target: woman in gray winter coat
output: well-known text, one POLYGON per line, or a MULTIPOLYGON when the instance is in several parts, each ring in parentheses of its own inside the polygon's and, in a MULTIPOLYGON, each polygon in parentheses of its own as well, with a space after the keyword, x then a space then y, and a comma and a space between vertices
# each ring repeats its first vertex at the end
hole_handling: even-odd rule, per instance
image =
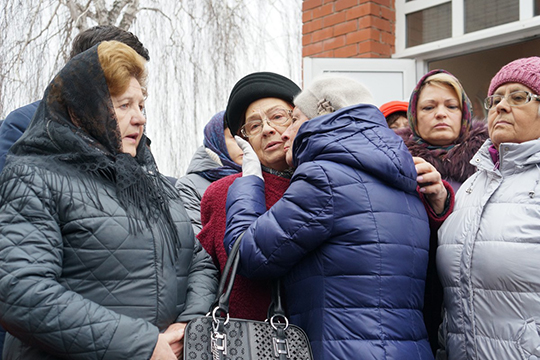
POLYGON ((484 107, 488 110, 488 125, 489 137, 470 162, 476 167, 476 172, 464 182, 457 193, 454 210, 439 230, 439 246, 437 252, 437 265, 444 291, 445 316, 442 331, 448 358, 452 360, 463 359, 540 359, 540 243, 540 183, 540 56, 514 60, 502 68, 491 81, 484 107))
POLYGON ((190 164, 187 170, 187 174, 176 181, 175 186, 179 191, 187 212, 192 224, 195 234, 198 234, 202 228, 200 211, 201 199, 209 185, 213 182, 227 176, 241 172, 241 167, 243 154, 242 151, 238 146, 228 127, 224 126, 224 117, 225 111, 221 111, 213 116, 204 129, 204 137, 203 144, 192 157, 190 164))
POLYGON ((217 286, 215 265, 194 236, 190 223, 178 194, 165 177, 158 172, 155 162, 146 144, 144 107, 146 73, 144 60, 126 45, 113 41, 100 43, 70 60, 49 85, 33 120, 21 139, 13 146, 0 179, 0 323, 8 332, 3 355, 5 359, 176 359, 181 352, 184 323, 208 310, 217 286))

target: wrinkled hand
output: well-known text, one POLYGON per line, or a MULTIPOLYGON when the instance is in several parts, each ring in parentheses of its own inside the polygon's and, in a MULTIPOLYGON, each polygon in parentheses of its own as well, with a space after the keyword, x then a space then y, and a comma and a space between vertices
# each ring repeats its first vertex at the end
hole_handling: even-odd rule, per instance
POLYGON ((235 135, 235 140, 243 152, 242 167, 243 176, 255 175, 264 180, 262 173, 261 165, 259 159, 257 155, 249 143, 240 137, 235 135))
POLYGON ((171 333, 173 332, 167 334, 163 333, 158 335, 158 340, 157 342, 150 360, 176 360, 179 358, 175 354, 170 345, 170 343, 178 342, 183 336, 183 332, 180 336, 180 333, 171 333))
POLYGON ((184 334, 184 330, 187 324, 188 323, 172 323, 163 334, 172 334, 174 341, 169 343, 172 350, 178 359, 181 359, 183 355, 183 351, 184 341, 183 342, 184 334), (179 340, 175 340, 179 334, 180 337, 179 340))
POLYGON ((417 183, 420 188, 419 191, 424 194, 426 199, 436 214, 441 214, 444 210, 446 200, 448 193, 442 181, 441 175, 432 164, 419 157, 413 157, 418 177, 417 178, 417 183))

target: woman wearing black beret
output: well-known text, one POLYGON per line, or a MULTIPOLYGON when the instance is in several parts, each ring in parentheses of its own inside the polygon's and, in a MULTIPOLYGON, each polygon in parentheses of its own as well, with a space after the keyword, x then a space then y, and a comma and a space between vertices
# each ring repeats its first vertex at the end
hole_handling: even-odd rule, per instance
MULTIPOLYGON (((240 135, 250 143, 259 158, 261 165, 258 170, 265 179, 265 193, 267 209, 280 199, 288 187, 292 173, 285 159, 284 143, 280 136, 290 124, 293 98, 302 91, 296 84, 286 77, 270 72, 256 72, 248 75, 238 81, 231 91, 225 115, 226 122, 233 135, 240 135)), ((227 257, 223 244, 226 222, 225 207, 228 189, 234 180, 243 174, 239 173, 216 181, 209 186, 201 200, 201 220, 203 227, 197 237, 205 249, 212 257, 216 265, 223 270, 227 257)), ((270 303, 270 287, 267 282, 250 280, 238 275, 231 296, 230 317, 264 320, 270 303)))

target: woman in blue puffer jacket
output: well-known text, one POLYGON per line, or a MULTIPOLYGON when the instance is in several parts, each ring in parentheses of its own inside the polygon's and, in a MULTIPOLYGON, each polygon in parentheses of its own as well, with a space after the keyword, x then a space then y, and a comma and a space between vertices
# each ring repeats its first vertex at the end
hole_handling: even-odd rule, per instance
POLYGON ((315 118, 302 124, 294 141, 293 151, 287 151, 288 158, 296 167, 290 186, 280 201, 267 212, 264 199, 264 184, 256 166, 251 166, 253 157, 244 141, 238 140, 244 150, 243 177, 237 179, 229 189, 227 203, 227 228, 224 247, 229 251, 237 238, 245 232, 240 249, 241 272, 251 277, 282 278, 291 322, 306 329, 316 359, 433 359, 423 319, 422 311, 429 242, 429 225, 425 209, 417 194, 417 175, 412 158, 403 142, 387 125, 383 115, 372 103, 371 96, 363 86, 350 79, 326 77, 314 82, 296 98, 292 126, 281 136, 290 144, 293 138, 286 133, 304 120, 315 118))

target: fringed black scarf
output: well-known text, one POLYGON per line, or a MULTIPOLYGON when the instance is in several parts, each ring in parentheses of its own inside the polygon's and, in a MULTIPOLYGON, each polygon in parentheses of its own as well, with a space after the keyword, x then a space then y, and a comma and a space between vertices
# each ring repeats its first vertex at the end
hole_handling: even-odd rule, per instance
MULTIPOLYGON (((43 99, 30 125, 24 135, 12 148, 6 164, 6 172, 20 163, 31 161, 32 165, 62 174, 68 169, 84 183, 87 191, 95 191, 97 198, 96 176, 112 183, 115 188, 118 202, 129 218, 130 233, 135 234, 144 227, 154 232, 159 232, 173 248, 180 246, 180 240, 169 209, 169 201, 179 196, 158 171, 154 158, 146 145, 147 139, 144 134, 139 144, 136 157, 121 152, 121 138, 112 102, 95 46, 70 60, 52 81, 46 91, 43 99), (72 122, 72 117, 77 119, 78 127, 72 122)), ((175 250, 168 254, 176 254, 175 250)))

